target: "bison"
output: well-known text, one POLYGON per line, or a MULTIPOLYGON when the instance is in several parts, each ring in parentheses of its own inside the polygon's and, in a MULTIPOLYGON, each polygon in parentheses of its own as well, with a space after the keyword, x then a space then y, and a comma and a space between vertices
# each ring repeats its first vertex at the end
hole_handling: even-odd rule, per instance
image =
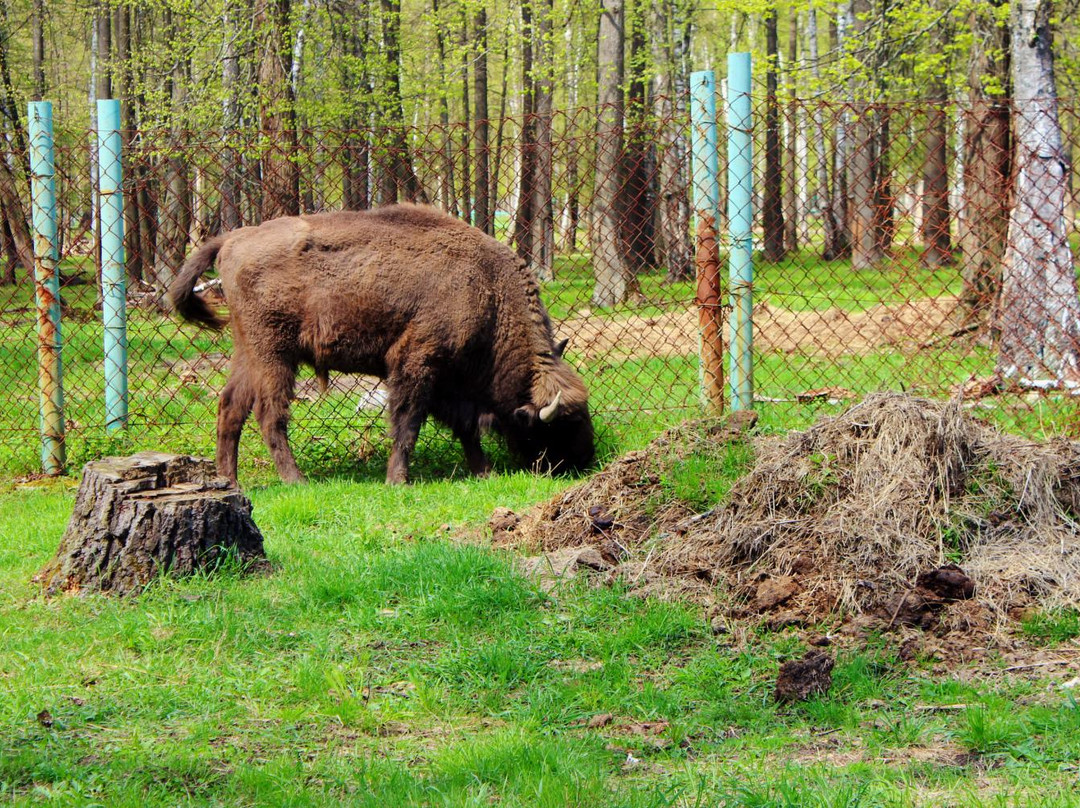
POLYGON ((566 342, 557 343, 535 279, 515 253, 492 237, 432 207, 396 204, 370 211, 326 213, 274 219, 256 227, 244 227, 208 240, 189 257, 168 291, 172 308, 185 319, 218 329, 226 322, 195 289, 197 281, 216 261, 235 342, 230 377, 219 398, 216 458, 218 473, 236 482, 238 443, 243 424, 252 409, 282 480, 303 482, 288 442, 287 424, 298 366, 311 365, 324 390, 330 371, 376 375, 386 381, 392 446, 386 477, 389 483, 407 483, 409 462, 420 428, 429 414, 449 426, 462 445, 470 472, 481 476, 491 469, 480 445, 481 428, 489 426, 504 436, 511 451, 531 467, 553 471, 581 471, 594 461, 594 440, 585 384, 561 355, 566 342))

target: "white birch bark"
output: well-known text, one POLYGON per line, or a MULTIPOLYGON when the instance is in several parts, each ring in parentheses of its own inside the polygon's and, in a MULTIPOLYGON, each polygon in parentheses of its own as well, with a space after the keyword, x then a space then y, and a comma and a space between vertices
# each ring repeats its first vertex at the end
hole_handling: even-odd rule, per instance
POLYGON ((1052 0, 1014 0, 1012 12, 1011 56, 1014 92, 1017 177, 1014 207, 1010 215, 1007 246, 1003 264, 1003 286, 998 320, 1001 336, 998 371, 1026 386, 1046 388, 1064 386, 1080 392, 1080 310, 1073 256, 1067 238, 1065 204, 1068 188, 1068 173, 1058 116, 1050 21, 1053 10, 1052 0))

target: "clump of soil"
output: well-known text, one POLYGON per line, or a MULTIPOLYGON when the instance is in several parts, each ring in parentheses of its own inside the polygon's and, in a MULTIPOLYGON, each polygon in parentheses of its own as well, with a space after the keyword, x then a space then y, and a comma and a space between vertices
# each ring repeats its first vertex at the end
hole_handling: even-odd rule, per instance
POLYGON ((1004 434, 966 414, 960 400, 938 402, 896 394, 877 394, 805 430, 782 436, 748 436, 748 421, 695 421, 664 433, 645 450, 626 455, 589 480, 517 519, 503 519, 494 540, 541 553, 591 545, 609 566, 608 578, 622 577, 639 594, 694 598, 731 618, 754 618, 776 627, 841 618, 864 625, 993 631, 1015 610, 1034 605, 1046 608, 1080 605, 1080 444, 1062 439, 1040 442, 1004 434), (668 481, 688 456, 722 451, 736 441, 753 441, 754 465, 712 509, 700 513, 672 494, 668 481))

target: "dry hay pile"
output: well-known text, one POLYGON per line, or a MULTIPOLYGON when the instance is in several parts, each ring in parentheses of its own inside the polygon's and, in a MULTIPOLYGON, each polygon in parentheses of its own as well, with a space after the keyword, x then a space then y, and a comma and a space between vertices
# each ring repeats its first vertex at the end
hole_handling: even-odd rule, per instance
POLYGON ((997 626, 1012 610, 1034 604, 1044 607, 1080 605, 1080 444, 1063 440, 1040 443, 1005 434, 966 415, 959 400, 943 403, 894 394, 876 394, 803 432, 754 439, 755 465, 710 512, 695 515, 682 503, 665 497, 665 479, 685 455, 741 438, 741 423, 694 422, 664 434, 646 450, 629 454, 584 483, 537 508, 517 522, 505 516, 493 524, 496 541, 547 552, 550 560, 569 547, 589 549, 577 562, 608 571, 644 594, 691 595, 736 617, 760 615, 775 625, 810 623, 834 615, 875 615, 880 623, 931 626, 940 622, 973 629, 997 626))

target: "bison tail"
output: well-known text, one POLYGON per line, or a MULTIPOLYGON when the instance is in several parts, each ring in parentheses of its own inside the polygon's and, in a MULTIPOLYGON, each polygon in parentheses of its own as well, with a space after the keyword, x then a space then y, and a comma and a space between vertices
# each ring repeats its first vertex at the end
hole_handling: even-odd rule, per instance
POLYGON ((213 264, 225 240, 226 236, 219 236, 207 241, 188 257, 170 286, 167 297, 173 311, 186 320, 199 323, 216 330, 222 328, 227 322, 195 289, 198 280, 213 264))

